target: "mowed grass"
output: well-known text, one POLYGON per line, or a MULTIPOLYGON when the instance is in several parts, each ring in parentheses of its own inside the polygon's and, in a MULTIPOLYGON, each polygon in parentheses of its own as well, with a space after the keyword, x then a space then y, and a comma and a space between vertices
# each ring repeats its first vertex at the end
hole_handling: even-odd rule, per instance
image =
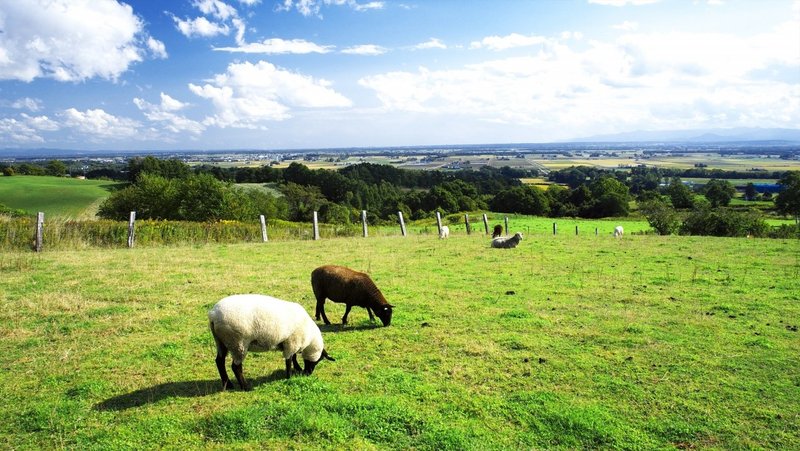
POLYGON ((110 195, 111 191, 120 182, 97 180, 84 180, 72 178, 43 176, 14 176, 6 177, 0 176, 0 202, 13 209, 21 209, 30 213, 45 212, 46 217, 66 217, 78 219, 93 218, 101 201, 110 195))
POLYGON ((271 242, 255 244, 0 254, 0 338, 1 342, 0 431, 7 448, 26 449, 258 448, 263 449, 464 449, 599 448, 644 449, 705 448, 800 449, 800 243, 795 240, 758 240, 699 237, 556 235, 541 233, 528 235, 516 249, 493 250, 484 235, 453 234, 447 241, 424 235, 271 242), (344 306, 328 302, 325 308, 334 325, 322 327, 327 349, 338 361, 321 363, 312 376, 284 380, 280 353, 249 354, 243 366, 255 390, 220 392, 206 313, 217 300, 232 293, 263 293, 298 302, 313 313, 310 271, 329 262, 369 272, 396 311, 390 328, 371 324, 364 309, 354 308, 347 328, 339 325, 344 306))

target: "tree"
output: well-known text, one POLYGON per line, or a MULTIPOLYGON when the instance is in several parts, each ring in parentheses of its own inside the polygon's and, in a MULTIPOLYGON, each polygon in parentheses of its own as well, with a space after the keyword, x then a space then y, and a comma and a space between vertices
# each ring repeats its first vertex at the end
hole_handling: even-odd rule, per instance
POLYGON ((703 190, 705 196, 711 204, 712 208, 715 208, 721 206, 727 206, 735 194, 736 190, 734 186, 729 182, 725 180, 711 179, 705 186, 703 190))
POLYGON ((680 226, 680 221, 677 211, 671 207, 664 201, 660 199, 654 199, 640 204, 639 209, 646 218, 651 227, 660 235, 670 235, 676 232, 680 226))
POLYGON ((6 176, 11 176, 15 175, 15 171, 13 167, 14 166, 8 166, 3 169, 3 175, 6 176))
POLYGON ((547 195, 541 190, 534 186, 523 186, 513 187, 500 192, 492 200, 490 207, 492 211, 511 213, 516 213, 534 215, 547 215, 549 212, 549 200, 547 195))
POLYGON ((782 188, 775 199, 776 210, 780 213, 789 216, 794 216, 795 222, 800 225, 800 171, 789 171, 780 179, 778 183, 782 188))
POLYGON ((757 190, 752 182, 748 182, 745 187, 744 194, 746 200, 751 201, 755 200, 757 198, 757 194, 758 194, 757 190))
POLYGON ((684 185, 679 177, 674 177, 667 188, 667 192, 674 208, 692 208, 694 204, 694 196, 691 190, 685 185, 684 185))
POLYGON ((62 176, 67 175, 68 169, 65 163, 59 160, 52 160, 47 163, 45 171, 47 175, 54 176, 62 176))

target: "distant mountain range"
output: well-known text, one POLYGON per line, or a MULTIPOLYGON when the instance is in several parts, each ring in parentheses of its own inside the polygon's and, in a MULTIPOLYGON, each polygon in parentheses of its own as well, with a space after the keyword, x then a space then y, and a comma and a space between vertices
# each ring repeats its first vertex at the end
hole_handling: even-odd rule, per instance
POLYGON ((591 142, 676 142, 711 143, 718 142, 722 143, 778 141, 800 143, 800 129, 772 128, 731 128, 727 129, 666 130, 662 131, 637 131, 603 135, 599 135, 570 140, 568 142, 582 143, 591 142))

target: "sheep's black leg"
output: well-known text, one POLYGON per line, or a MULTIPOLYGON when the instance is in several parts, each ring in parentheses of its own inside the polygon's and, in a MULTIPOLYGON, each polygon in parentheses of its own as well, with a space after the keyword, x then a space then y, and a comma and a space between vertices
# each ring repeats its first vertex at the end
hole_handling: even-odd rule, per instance
POLYGON ((286 379, 288 379, 291 377, 292 367, 292 359, 290 358, 286 359, 285 359, 286 379))
POLYGON ((342 325, 346 325, 347 323, 347 318, 351 310, 352 306, 351 304, 347 304, 345 313, 342 319, 342 325))
POLYGON ((372 308, 367 307, 366 309, 369 315, 369 318, 371 322, 375 322, 375 318, 371 309, 372 308))
POLYGON ((294 370, 298 372, 302 372, 302 369, 299 363, 298 364, 297 356, 295 353, 292 357, 293 365, 294 370))
POLYGON ((215 339, 217 346, 217 356, 215 360, 217 368, 221 378, 223 390, 233 389, 233 384, 230 380, 225 367, 225 360, 228 353, 228 349, 219 341, 215 339))
POLYGON ((243 372, 243 368, 241 362, 240 364, 232 363, 232 369, 237 380, 241 388, 246 391, 250 391, 252 388, 247 382, 244 377, 243 372))
POLYGON ((330 324, 331 324, 326 315, 325 312, 324 307, 325 299, 324 297, 320 300, 318 297, 316 307, 315 318, 316 320, 320 320, 320 316, 321 316, 325 324, 329 325, 330 324))

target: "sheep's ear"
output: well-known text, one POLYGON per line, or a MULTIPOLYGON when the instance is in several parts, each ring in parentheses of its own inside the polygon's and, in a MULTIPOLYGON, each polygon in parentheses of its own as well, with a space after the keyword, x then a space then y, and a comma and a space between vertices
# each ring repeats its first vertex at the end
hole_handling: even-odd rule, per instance
POLYGON ((386 307, 390 308, 394 308, 394 306, 390 304, 387 304, 386 307))
POLYGON ((323 349, 321 359, 319 360, 326 359, 331 361, 335 361, 335 359, 329 355, 328 355, 327 351, 323 349))

